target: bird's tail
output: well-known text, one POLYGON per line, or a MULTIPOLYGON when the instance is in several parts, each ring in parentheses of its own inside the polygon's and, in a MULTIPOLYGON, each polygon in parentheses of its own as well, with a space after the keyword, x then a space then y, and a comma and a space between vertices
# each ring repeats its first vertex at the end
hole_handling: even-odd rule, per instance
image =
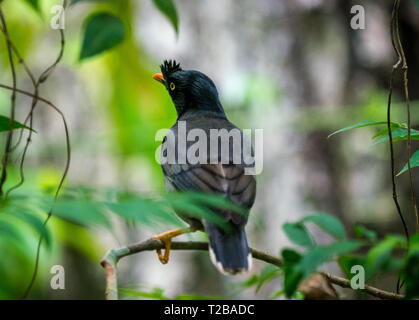
POLYGON ((224 274, 232 275, 249 271, 252 263, 252 258, 248 244, 244 226, 231 225, 233 230, 228 232, 224 231, 215 225, 207 222, 205 225, 205 230, 209 239, 209 250, 211 259, 214 265, 224 274))

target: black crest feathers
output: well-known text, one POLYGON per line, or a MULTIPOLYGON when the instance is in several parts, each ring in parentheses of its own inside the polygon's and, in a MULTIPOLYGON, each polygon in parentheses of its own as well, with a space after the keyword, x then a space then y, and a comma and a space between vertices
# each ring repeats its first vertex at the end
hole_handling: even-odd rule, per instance
POLYGON ((172 73, 177 71, 181 71, 180 63, 176 63, 175 59, 174 61, 170 60, 169 61, 165 60, 163 64, 160 67, 162 73, 165 79, 172 73))

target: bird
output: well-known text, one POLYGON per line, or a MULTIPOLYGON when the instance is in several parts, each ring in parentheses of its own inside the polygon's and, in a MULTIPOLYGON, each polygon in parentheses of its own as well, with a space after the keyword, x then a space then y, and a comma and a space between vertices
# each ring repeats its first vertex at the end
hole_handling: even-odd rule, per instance
MULTIPOLYGON (((189 227, 170 231, 154 236, 165 244, 165 251, 164 255, 157 249, 158 257, 163 264, 168 262, 171 243, 172 238, 184 233, 194 232, 198 230, 204 231, 208 237, 210 259, 215 266, 222 274, 233 275, 247 272, 251 269, 252 257, 245 230, 249 214, 255 200, 256 192, 256 180, 254 175, 245 174, 246 165, 243 160, 244 155, 242 150, 240 156, 241 161, 233 161, 232 152, 223 160, 219 149, 217 154, 208 153, 204 161, 180 163, 179 159, 181 151, 178 142, 180 136, 181 124, 185 125, 186 134, 197 128, 206 134, 205 143, 210 144, 211 130, 237 130, 243 139, 243 132, 236 126, 229 121, 219 98, 217 89, 213 81, 202 72, 194 70, 183 70, 175 60, 164 60, 160 67, 161 72, 153 75, 153 79, 164 85, 171 98, 177 113, 176 121, 162 141, 162 149, 161 158, 166 155, 171 146, 175 152, 176 158, 172 163, 160 161, 166 190, 172 192, 196 192, 219 195, 244 209, 241 213, 231 209, 212 208, 215 215, 221 218, 227 229, 207 219, 175 210, 178 215, 189 224, 189 227)), ((188 140, 183 151, 189 152, 193 143, 188 140)), ((228 150, 232 150, 232 144, 229 139, 228 150)))

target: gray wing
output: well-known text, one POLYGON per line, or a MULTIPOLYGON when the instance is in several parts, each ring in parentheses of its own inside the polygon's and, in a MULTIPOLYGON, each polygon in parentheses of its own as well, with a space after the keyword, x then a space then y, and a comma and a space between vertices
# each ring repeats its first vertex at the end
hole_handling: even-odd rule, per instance
MULTIPOLYGON (((181 191, 195 191, 220 195, 245 208, 250 209, 254 203, 256 190, 256 181, 253 175, 244 175, 244 168, 238 165, 232 164, 201 164, 193 165, 185 164, 181 165, 177 164, 163 164, 162 168, 167 189, 181 191)), ((247 215, 240 214, 227 210, 217 210, 222 216, 236 224, 245 224, 247 220, 247 215)))

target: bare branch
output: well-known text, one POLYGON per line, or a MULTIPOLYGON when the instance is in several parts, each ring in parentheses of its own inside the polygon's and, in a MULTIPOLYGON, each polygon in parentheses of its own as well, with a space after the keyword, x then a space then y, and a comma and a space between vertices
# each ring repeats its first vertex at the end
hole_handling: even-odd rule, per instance
MULTIPOLYGON (((121 258, 145 251, 152 251, 164 248, 164 243, 154 237, 134 244, 108 251, 100 263, 106 269, 106 300, 118 300, 117 269, 117 263, 121 258)), ((195 250, 208 251, 208 243, 204 242, 182 242, 172 241, 171 250, 195 250)), ((403 296, 392 292, 388 292, 368 285, 365 285, 364 291, 371 295, 382 299, 399 300, 404 298, 403 296)), ((253 258, 257 259, 276 266, 281 267, 282 265, 282 260, 277 257, 255 249, 251 249, 253 258)), ((333 284, 346 288, 351 288, 349 280, 326 272, 319 272, 323 275, 333 284)))

